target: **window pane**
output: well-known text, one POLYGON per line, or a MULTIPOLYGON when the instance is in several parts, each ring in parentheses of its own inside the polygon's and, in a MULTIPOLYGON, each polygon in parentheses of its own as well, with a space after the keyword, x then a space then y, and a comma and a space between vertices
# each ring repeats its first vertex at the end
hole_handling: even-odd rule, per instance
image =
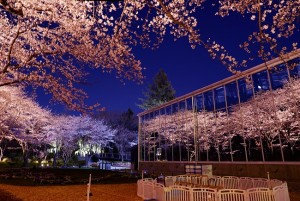
POLYGON ((288 75, 286 66, 283 64, 280 65, 273 68, 269 71, 270 73, 272 89, 275 89, 282 88, 285 83, 287 83, 288 79, 288 75))
POLYGON ((216 110, 223 108, 225 108, 225 97, 224 88, 223 86, 218 88, 217 88, 213 91, 215 91, 215 104, 216 110))
POLYGON ((204 93, 204 102, 205 110, 208 111, 213 111, 214 109, 213 95, 213 91, 208 91, 204 93))
POLYGON ((172 114, 172 110, 171 106, 167 106, 166 111, 167 116, 168 115, 172 114))
POLYGON ((186 100, 187 108, 187 110, 192 110, 193 109, 193 105, 192 98, 190 98, 186 100))
POLYGON ((267 71, 263 71, 256 73, 252 75, 253 80, 254 88, 255 93, 263 91, 266 91, 270 89, 268 81, 268 78, 267 71))
POLYGON ((144 114, 141 118, 142 122, 144 122, 146 118, 146 116, 144 114))
POLYGON ((151 111, 150 116, 150 117, 148 118, 153 119, 154 115, 153 111, 152 113, 151 111))
POLYGON ((172 103, 172 112, 173 114, 177 112, 178 112, 178 103, 174 103, 173 105, 172 103))
POLYGON ((293 78, 299 78, 300 76, 300 58, 296 58, 298 59, 294 59, 288 62, 288 66, 290 70, 290 76, 293 78))
POLYGON ((232 82, 230 83, 225 85, 226 91, 227 106, 230 106, 238 104, 238 97, 237 86, 236 82, 232 82))
POLYGON ((185 99, 183 102, 182 100, 179 104, 179 110, 181 111, 185 110, 186 106, 186 104, 185 99))
POLYGON ((161 110, 160 108, 160 115, 165 115, 166 113, 166 108, 162 108, 161 110))
POLYGON ((252 85, 247 83, 246 82, 245 78, 241 78, 243 79, 238 80, 239 90, 240 98, 240 102, 245 102, 249 100, 253 97, 253 94, 252 85))
POLYGON ((196 105, 197 108, 196 108, 198 112, 201 111, 203 111, 204 107, 203 106, 203 94, 199 94, 201 95, 198 95, 195 97, 196 101, 195 99, 196 105))
POLYGON ((154 117, 160 116, 159 115, 159 110, 155 110, 157 111, 154 111, 154 117))

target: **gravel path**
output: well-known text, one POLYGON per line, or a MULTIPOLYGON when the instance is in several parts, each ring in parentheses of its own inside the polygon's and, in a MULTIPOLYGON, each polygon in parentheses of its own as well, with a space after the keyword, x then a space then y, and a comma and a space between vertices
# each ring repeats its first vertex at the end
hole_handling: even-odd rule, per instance
MULTIPOLYGON (((0 197, 0 201, 64 201, 86 201, 86 195, 87 185, 80 185, 58 186, 17 186, 0 184, 0 194, 6 194, 6 197, 0 197)), ((103 185, 99 184, 92 184, 91 188, 92 196, 90 197, 90 201, 142 201, 142 199, 136 196, 137 184, 107 184, 103 185)))
MULTIPOLYGON (((19 186, 0 184, 0 200, 3 201, 86 201, 86 193, 87 185, 80 185, 58 186, 19 186)), ((90 197, 90 201, 142 201, 142 199, 136 196, 137 185, 133 183, 134 184, 92 184, 91 189, 93 196, 90 197)), ((289 182, 288 186, 290 194, 290 201, 300 201, 300 183, 296 182, 290 183, 289 182)))

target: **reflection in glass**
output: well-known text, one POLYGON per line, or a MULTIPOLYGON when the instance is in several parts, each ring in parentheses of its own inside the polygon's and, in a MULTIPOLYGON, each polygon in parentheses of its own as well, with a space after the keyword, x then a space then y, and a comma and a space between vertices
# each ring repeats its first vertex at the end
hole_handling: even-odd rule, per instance
POLYGON ((172 114, 172 110, 171 106, 167 106, 166 109, 166 114, 168 115, 172 114))
POLYGON ((166 113, 166 108, 161 108, 160 111, 160 115, 165 115, 166 113))
POLYGON ((217 88, 214 90, 215 94, 215 104, 216 110, 223 108, 225 108, 225 97, 224 88, 223 86, 218 88, 217 88))
POLYGON ((288 74, 286 66, 282 64, 282 65, 277 66, 273 68, 269 71, 270 73, 272 89, 274 90, 280 88, 282 88, 284 84, 288 82, 288 74))
POLYGON ((172 114, 177 113, 179 108, 178 107, 178 103, 174 103, 173 105, 172 103, 172 114))
POLYGON ((192 98, 188 98, 186 101, 186 104, 187 110, 192 110, 193 108, 193 103, 192 98))
POLYGON ((179 104, 179 109, 180 111, 184 111, 186 108, 186 104, 185 99, 183 102, 182 100, 179 104))
POLYGON ((250 100, 253 96, 252 83, 247 83, 245 78, 243 78, 238 80, 239 89, 240 101, 241 103, 250 100))
POLYGON ((149 119, 153 119, 154 115, 154 113, 152 111, 149 115, 149 119))
POLYGON ((230 106, 238 104, 238 96, 237 85, 235 81, 225 85, 226 92, 227 106, 230 106))
POLYGON ((268 79, 268 75, 266 70, 259 72, 252 75, 253 82, 254 88, 255 93, 269 90, 270 89, 268 79))
POLYGON ((299 78, 300 76, 300 58, 299 58, 292 60, 288 62, 288 67, 290 71, 290 74, 291 78, 299 78))
POLYGON ((205 110, 208 111, 213 111, 214 109, 213 93, 212 89, 211 91, 204 92, 204 102, 205 110))
MULTIPOLYGON (((291 161, 300 161, 300 139, 298 130, 291 129, 290 118, 287 124, 282 120, 284 128, 273 126, 274 115, 265 116, 264 113, 268 114, 273 112, 268 107, 267 93, 262 94, 262 99, 256 98, 257 108, 247 109, 247 106, 253 103, 237 105, 241 102, 249 101, 254 96, 253 91, 257 92, 269 90, 271 84, 273 89, 281 88, 285 82, 289 77, 288 71, 284 65, 280 65, 268 71, 264 70, 256 73, 248 81, 244 78, 229 83, 224 86, 213 89, 202 94, 198 94, 161 109, 143 115, 139 118, 141 126, 139 132, 140 160, 151 161, 159 160, 180 161, 273 161, 291 161), (272 124, 271 129, 263 126, 265 122, 272 124), (237 115, 236 111, 240 111, 239 115, 232 119, 229 118, 237 115), (247 121, 251 116, 253 121, 247 121), (257 111, 253 115, 253 110, 257 111), (264 106, 259 109, 258 106, 264 106), (224 106, 228 106, 227 110, 224 106)), ((300 77, 300 63, 289 69, 291 77, 300 77)), ((275 107, 272 109, 278 109, 278 114, 284 114, 289 110, 287 103, 281 107, 275 107)), ((300 93, 297 88, 292 88, 295 96, 300 93)), ((296 121, 292 122, 299 123, 300 116, 298 116, 296 121)), ((292 98, 288 100, 292 103, 292 98)), ((294 61, 300 62, 300 59, 294 61)))
POLYGON ((199 112, 204 110, 203 103, 203 94, 199 94, 201 95, 197 95, 195 99, 196 99, 196 108, 197 106, 196 110, 199 112))
POLYGON ((154 117, 153 115, 154 118, 158 116, 159 116, 159 110, 155 110, 157 111, 154 111, 154 117))

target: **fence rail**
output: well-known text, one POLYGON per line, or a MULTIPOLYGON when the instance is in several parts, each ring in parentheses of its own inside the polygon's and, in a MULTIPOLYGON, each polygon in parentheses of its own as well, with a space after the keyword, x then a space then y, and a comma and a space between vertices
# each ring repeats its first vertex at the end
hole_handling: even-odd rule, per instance
POLYGON ((213 176, 209 177, 201 175, 181 175, 177 176, 169 176, 165 178, 164 184, 158 183, 156 179, 146 178, 137 181, 137 195, 145 200, 154 199, 158 201, 290 201, 288 190, 287 183, 276 179, 270 180, 262 178, 239 177, 227 176, 223 177, 217 176, 213 176))

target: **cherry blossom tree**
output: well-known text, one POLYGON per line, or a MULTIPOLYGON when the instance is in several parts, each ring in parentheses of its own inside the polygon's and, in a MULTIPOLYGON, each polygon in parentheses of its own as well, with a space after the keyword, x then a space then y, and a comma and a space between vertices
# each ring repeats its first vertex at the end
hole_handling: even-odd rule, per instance
POLYGON ((123 127, 119 127, 116 131, 116 135, 114 137, 114 142, 116 145, 118 149, 119 153, 121 157, 122 162, 123 162, 126 155, 126 154, 132 146, 137 144, 137 131, 133 131, 123 127))
POLYGON ((113 138, 115 131, 111 129, 107 126, 103 120, 95 120, 88 116, 53 116, 52 120, 45 128, 47 137, 47 141, 51 147, 49 151, 53 154, 53 165, 56 166, 56 162, 58 155, 62 158, 64 162, 64 166, 67 166, 67 164, 73 154, 86 157, 87 161, 92 154, 98 154, 102 153, 104 148, 113 138))
POLYGON ((284 86, 284 88, 276 91, 275 94, 276 99, 275 99, 277 106, 278 104, 278 109, 277 113, 278 117, 282 122, 282 127, 280 131, 281 133, 284 137, 287 145, 290 149, 292 153, 293 156, 294 154, 294 149, 297 141, 299 141, 299 127, 300 129, 299 120, 299 102, 300 98, 298 94, 299 94, 299 80, 292 80, 284 86))
POLYGON ((258 56, 266 61, 275 54, 285 60, 283 53, 298 48, 297 39, 300 30, 296 23, 300 12, 299 1, 288 0, 284 1, 259 0, 255 1, 251 0, 240 1, 230 0, 221 0, 217 2, 209 2, 202 0, 158 0, 82 1, 63 0, 59 1, 53 0, 49 1, 27 0, 0 0, 0 23, 2 30, 0 34, 0 86, 20 83, 37 87, 43 87, 46 91, 51 93, 56 100, 66 104, 72 109, 90 108, 84 105, 84 100, 88 95, 78 87, 78 83, 83 82, 86 74, 86 65, 92 66, 106 72, 116 71, 116 77, 140 80, 142 76, 142 69, 140 61, 136 59, 132 51, 132 47, 139 45, 146 47, 156 48, 162 43, 166 35, 171 34, 175 39, 187 37, 192 47, 201 46, 207 49, 212 58, 218 58, 232 73, 239 73, 237 67, 246 65, 247 58, 240 62, 232 56, 220 42, 205 38, 200 33, 201 28, 198 24, 198 12, 204 12, 203 7, 210 9, 214 5, 217 9, 217 16, 224 17, 236 12, 242 16, 258 22, 257 30, 254 30, 240 47, 250 54, 250 60, 258 56))
POLYGON ((104 148, 111 142, 112 142, 116 132, 116 130, 110 128, 104 120, 94 119, 88 116, 81 116, 80 115, 78 124, 80 125, 77 130, 76 133, 77 133, 76 137, 78 141, 77 143, 79 147, 80 148, 76 150, 75 154, 86 157, 86 163, 88 164, 89 161, 92 156, 96 154, 98 155, 103 153, 104 152, 104 148))
POLYGON ((12 87, 1 87, 0 91, 1 95, 0 107, 2 108, 0 116, 1 116, 0 124, 3 135, 1 138, 14 139, 18 142, 22 149, 24 162, 25 167, 27 164, 29 155, 32 154, 33 148, 40 145, 45 140, 45 136, 43 134, 43 127, 47 124, 50 113, 48 110, 42 108, 35 102, 30 98, 28 98, 24 92, 20 88, 12 87))
POLYGON ((188 148, 188 143, 181 143, 193 137, 193 130, 196 137, 190 141, 196 146, 201 160, 216 159, 212 155, 217 153, 219 159, 224 160, 222 154, 226 155, 231 154, 231 160, 238 160, 242 159, 241 153, 245 152, 245 160, 261 160, 265 161, 274 160, 296 160, 297 154, 299 150, 300 134, 300 118, 300 103, 300 79, 292 80, 284 85, 283 88, 271 91, 262 91, 256 94, 254 98, 245 103, 233 106, 228 115, 224 112, 192 111, 188 110, 175 112, 171 114, 162 114, 149 119, 145 119, 142 123, 142 133, 146 134, 141 140, 148 148, 161 143, 161 139, 167 139, 172 149, 172 155, 174 150, 173 146, 180 143, 188 148), (159 137, 151 138, 151 133, 155 133, 159 137))
POLYGON ((72 1, 68 0, 64 1, 14 1, 0 0, 0 23, 1 27, 0 42, 0 86, 9 85, 15 83, 29 84, 35 87, 42 87, 53 95, 54 99, 66 104, 72 109, 90 109, 84 105, 84 100, 87 96, 86 93, 77 87, 78 83, 85 82, 84 78, 87 73, 82 69, 87 65, 99 68, 106 72, 116 71, 117 77, 122 77, 139 80, 142 76, 140 63, 131 52, 131 48, 125 42, 121 37, 117 37, 109 34, 114 24, 113 16, 110 16, 115 8, 114 4, 101 3, 97 8, 97 17, 93 15, 93 2, 72 1))
POLYGON ((30 99, 28 102, 23 99, 21 103, 18 104, 23 108, 20 108, 19 109, 18 113, 19 111, 20 125, 20 129, 16 132, 14 132, 14 139, 17 140, 21 147, 23 152, 24 166, 26 166, 30 155, 34 149, 42 145, 45 141, 45 135, 43 135, 43 128, 48 122, 49 113, 48 111, 43 109, 39 106, 38 106, 36 102, 32 102, 30 99))

